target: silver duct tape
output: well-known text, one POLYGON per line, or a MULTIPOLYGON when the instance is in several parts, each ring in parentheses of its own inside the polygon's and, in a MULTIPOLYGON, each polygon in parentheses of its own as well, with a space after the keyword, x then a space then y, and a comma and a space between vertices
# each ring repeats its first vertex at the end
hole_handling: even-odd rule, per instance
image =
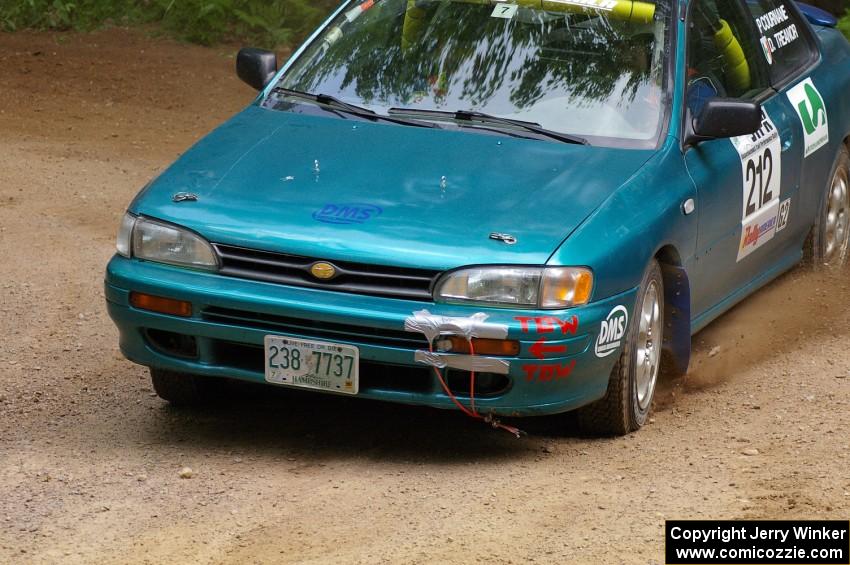
POLYGON ((508 334, 508 326, 504 324, 486 323, 488 315, 484 313, 477 313, 467 317, 452 317, 433 315, 426 310, 416 311, 405 320, 405 331, 423 333, 431 344, 439 335, 459 335, 468 338, 506 339, 508 334))
POLYGON ((467 371, 471 371, 493 373, 507 375, 511 366, 507 360, 486 357, 458 354, 438 353, 422 350, 416 350, 414 358, 416 362, 439 368, 452 368, 467 371))

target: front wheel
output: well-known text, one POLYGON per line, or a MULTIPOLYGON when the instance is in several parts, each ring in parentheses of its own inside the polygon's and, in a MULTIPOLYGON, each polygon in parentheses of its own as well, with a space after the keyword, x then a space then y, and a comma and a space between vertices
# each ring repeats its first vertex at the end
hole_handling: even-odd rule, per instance
POLYGON ((611 373, 606 394, 603 398, 577 411, 578 421, 583 431, 597 435, 623 435, 641 428, 648 419, 660 370, 663 338, 664 289, 661 269, 657 261, 653 260, 647 268, 640 286, 633 316, 621 354, 611 373))
POLYGON ((188 406, 200 404, 208 398, 208 383, 201 377, 186 373, 182 373, 158 368, 150 368, 150 374, 153 387, 158 396, 175 406, 188 406))
POLYGON ((843 269, 848 264, 848 247, 850 247, 850 153, 846 147, 842 147, 835 161, 822 205, 814 226, 811 247, 807 252, 812 257, 815 267, 835 271, 843 269))

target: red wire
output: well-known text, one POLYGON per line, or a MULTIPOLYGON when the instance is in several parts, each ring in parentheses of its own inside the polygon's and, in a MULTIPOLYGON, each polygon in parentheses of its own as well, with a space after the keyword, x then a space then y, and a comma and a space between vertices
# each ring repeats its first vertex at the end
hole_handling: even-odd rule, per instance
MULTIPOLYGON (((488 417, 486 418, 480 415, 475 408, 474 401, 474 386, 475 372, 471 369, 470 384, 470 398, 472 411, 462 404, 451 391, 437 366, 432 367, 444 391, 451 400, 463 413, 472 418, 484 421, 491 424, 495 428, 499 428, 509 432, 518 438, 525 433, 515 427, 502 424, 497 420, 488 417)), ((470 354, 475 355, 470 337, 469 341, 470 347, 470 354)), ((429 351, 433 354, 433 344, 429 341, 429 351)))
POLYGON ((457 407, 468 416, 474 418, 479 419, 483 419, 480 415, 470 412, 469 409, 460 403, 450 390, 444 380, 440 371, 437 367, 433 367, 434 371, 437 376, 440 383, 445 392, 457 407))

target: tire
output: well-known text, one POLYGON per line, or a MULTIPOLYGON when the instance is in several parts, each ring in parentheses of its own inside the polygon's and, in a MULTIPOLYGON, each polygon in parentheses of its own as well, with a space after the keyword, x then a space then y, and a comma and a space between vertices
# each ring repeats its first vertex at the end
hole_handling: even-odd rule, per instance
POLYGON ((583 432, 593 435, 624 435, 637 430, 645 424, 651 410, 653 397, 660 372, 664 325, 664 288, 661 268, 654 258, 647 268, 640 286, 629 330, 619 357, 611 373, 606 394, 603 398, 578 410, 577 415, 579 426, 583 432), (645 308, 649 311, 645 315, 641 315, 645 308), (640 340, 644 342, 644 347, 639 347, 640 340), (642 325, 641 319, 647 320, 642 325))
POLYGON ((815 222, 812 233, 807 244, 806 255, 810 257, 815 268, 837 273, 847 266, 850 253, 850 153, 846 147, 842 146, 836 158, 815 222))
POLYGON ((207 387, 203 378, 190 374, 155 368, 150 368, 151 379, 154 390, 158 396, 175 406, 189 406, 203 403, 207 398, 207 387))

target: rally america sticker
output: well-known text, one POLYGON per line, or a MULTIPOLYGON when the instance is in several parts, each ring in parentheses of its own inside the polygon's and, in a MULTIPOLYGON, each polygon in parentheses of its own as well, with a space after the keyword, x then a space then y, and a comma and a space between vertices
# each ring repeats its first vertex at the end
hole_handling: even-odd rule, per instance
POLYGON ((778 221, 781 180, 781 142, 777 128, 767 113, 763 109, 761 127, 754 133, 730 139, 740 157, 743 181, 742 194, 742 227, 740 244, 736 261, 740 261, 774 237, 778 221))
POLYGON ((602 321, 600 327, 600 331, 595 344, 595 353, 597 357, 606 357, 620 348, 628 325, 628 311, 624 306, 620 305, 615 307, 608 315, 606 320, 602 321))
POLYGON ((828 118, 824 101, 819 92, 810 78, 807 78, 794 87, 788 90, 787 95, 789 100, 800 118, 804 131, 804 157, 807 157, 828 143, 829 139, 828 130, 828 118))

